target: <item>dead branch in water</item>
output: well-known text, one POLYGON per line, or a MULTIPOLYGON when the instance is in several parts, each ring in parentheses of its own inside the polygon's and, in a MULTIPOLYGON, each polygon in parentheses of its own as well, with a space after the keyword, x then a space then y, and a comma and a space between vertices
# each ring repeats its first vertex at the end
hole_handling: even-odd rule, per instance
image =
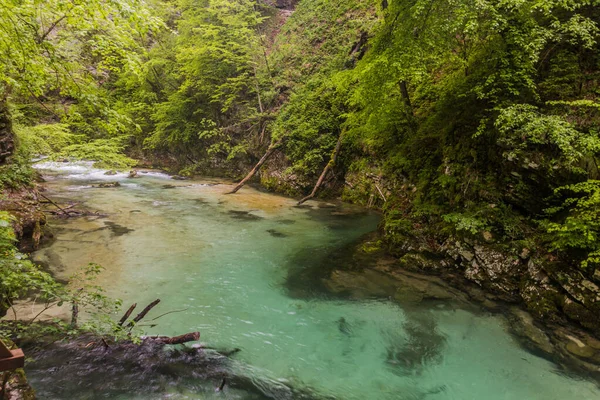
POLYGON ((68 211, 60 206, 55 202, 46 196, 44 194, 40 193, 40 196, 47 200, 50 203, 59 209, 64 215, 69 216, 70 211, 68 211))
POLYGON ((127 326, 128 327, 132 328, 135 324, 145 317, 148 312, 158 304, 162 300, 158 299, 157 299, 144 308, 127 326))
POLYGON ((186 309, 174 310, 170 311, 160 315, 159 316, 152 319, 151 321, 154 321, 164 316, 169 314, 183 312, 188 310, 190 308, 184 308, 186 309))
POLYGON ((130 307, 124 315, 123 315, 118 324, 120 326, 122 326, 128 318, 129 318, 136 307, 137 305, 137 303, 132 304, 130 307))

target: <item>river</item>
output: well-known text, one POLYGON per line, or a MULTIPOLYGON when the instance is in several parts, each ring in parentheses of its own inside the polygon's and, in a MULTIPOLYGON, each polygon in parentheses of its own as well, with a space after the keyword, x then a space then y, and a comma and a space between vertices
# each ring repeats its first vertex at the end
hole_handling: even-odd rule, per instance
MULTIPOLYGON (((87 217, 51 221, 56 240, 33 255, 36 260, 47 263, 58 278, 66 278, 91 261, 106 268, 97 280, 110 296, 122 299, 125 307, 132 303, 144 305, 159 297, 162 303, 147 316, 149 320, 171 310, 185 310, 159 318, 154 326, 143 326, 146 334, 174 335, 200 330, 202 342, 214 347, 240 348, 234 368, 245 369, 246 374, 309 389, 323 397, 352 400, 415 399, 439 400, 576 399, 600 399, 600 390, 594 383, 560 371, 556 365, 524 350, 508 332, 504 318, 447 304, 402 304, 383 298, 352 299, 333 295, 325 290, 318 275, 297 273, 337 261, 327 257, 376 229, 380 216, 355 207, 337 203, 309 202, 307 207, 296 207, 292 199, 265 193, 247 187, 234 196, 224 194, 232 185, 213 179, 177 181, 162 173, 145 171, 132 180, 124 174, 109 176, 85 163, 46 163, 36 166, 47 176, 47 195, 55 199, 81 202, 87 209, 106 213, 106 217, 87 217), (119 181, 120 187, 99 189, 92 184, 105 181, 119 181)), ((170 385, 118 386, 99 375, 62 376, 59 367, 49 367, 47 361, 29 364, 29 377, 40 398, 67 399, 168 399, 254 398, 252 394, 226 387, 224 392, 213 391, 218 382, 176 382, 170 385)), ((278 396, 264 392, 265 398, 278 396)))

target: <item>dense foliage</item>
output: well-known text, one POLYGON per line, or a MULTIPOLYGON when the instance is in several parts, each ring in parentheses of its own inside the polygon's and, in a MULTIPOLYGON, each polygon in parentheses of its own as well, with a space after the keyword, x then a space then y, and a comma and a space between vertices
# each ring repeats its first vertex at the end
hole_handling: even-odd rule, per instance
POLYGON ((385 215, 382 227, 391 249, 400 248, 409 236, 422 233, 441 242, 453 235, 499 243, 514 251, 531 247, 591 274, 600 261, 598 212, 600 131, 600 45, 600 4, 595 0, 410 0, 364 1, 300 0, 286 10, 277 10, 270 1, 232 0, 198 0, 22 1, 2 0, 0 4, 0 56, 0 98, 10 104, 24 153, 86 158, 125 169, 134 162, 122 154, 161 159, 180 172, 223 173, 238 177, 260 158, 270 143, 279 142, 277 161, 263 168, 262 180, 269 188, 299 195, 307 193, 331 158, 339 137, 342 143, 340 156, 325 181, 329 191, 348 200, 381 208, 385 215))

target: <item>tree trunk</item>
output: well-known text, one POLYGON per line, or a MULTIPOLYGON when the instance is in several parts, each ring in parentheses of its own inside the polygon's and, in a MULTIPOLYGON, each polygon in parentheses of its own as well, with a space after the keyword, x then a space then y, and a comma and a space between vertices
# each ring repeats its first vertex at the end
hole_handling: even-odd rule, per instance
POLYGON ((15 145, 14 138, 14 134, 12 129, 12 125, 7 103, 5 99, 0 98, 0 166, 8 163, 8 158, 13 154, 15 145))
POLYGON ((412 105, 408 91, 407 85, 407 81, 401 81, 400 83, 401 95, 406 107, 407 107, 411 116, 413 115, 412 105))
POLYGON ((319 188, 322 184, 327 174, 335 165, 336 160, 341 148, 342 142, 343 134, 340 134, 335 148, 333 152, 330 160, 325 167, 311 193, 298 202, 297 205, 300 205, 307 201, 315 196, 319 188))
POLYGON ((238 183, 232 191, 228 192, 228 194, 233 194, 240 190, 259 170, 262 166, 282 143, 284 139, 280 139, 277 143, 271 145, 263 156, 250 172, 246 176, 245 178, 238 183))

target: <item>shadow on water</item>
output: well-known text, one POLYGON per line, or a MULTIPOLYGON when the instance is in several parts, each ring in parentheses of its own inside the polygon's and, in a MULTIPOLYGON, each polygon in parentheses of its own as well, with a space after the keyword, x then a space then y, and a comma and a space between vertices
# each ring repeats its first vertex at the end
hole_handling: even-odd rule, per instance
POLYGON ((330 276, 333 271, 339 269, 346 270, 361 269, 367 267, 371 261, 366 257, 362 257, 356 254, 356 248, 365 238, 361 238, 337 248, 333 243, 329 246, 325 245, 317 248, 305 248, 297 252, 288 259, 287 270, 287 276, 284 282, 283 287, 289 297, 300 299, 330 299, 334 298, 343 299, 350 299, 348 294, 333 294, 324 283, 324 279, 330 276))

